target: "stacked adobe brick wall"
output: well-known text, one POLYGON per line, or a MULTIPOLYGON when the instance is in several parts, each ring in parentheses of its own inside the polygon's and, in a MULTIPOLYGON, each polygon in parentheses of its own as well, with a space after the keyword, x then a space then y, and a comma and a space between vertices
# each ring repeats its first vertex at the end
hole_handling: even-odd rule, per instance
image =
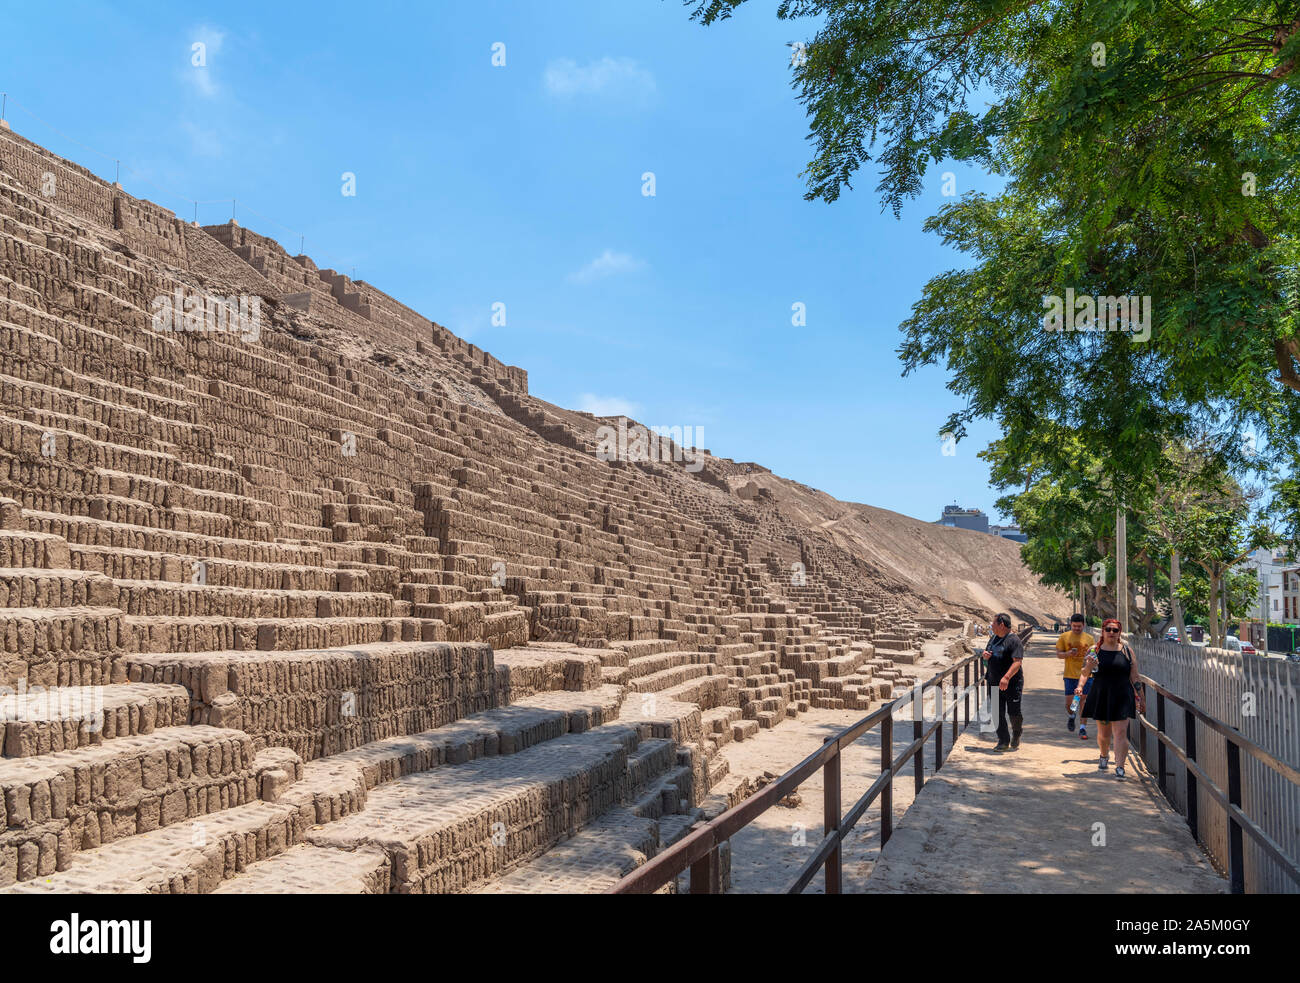
POLYGON ((0 886, 48 880, 56 889, 213 890, 253 865, 268 879, 348 877, 359 890, 469 890, 600 820, 600 836, 663 844, 690 828, 699 799, 726 777, 716 749, 809 707, 879 697, 894 665, 870 664, 880 633, 866 610, 874 596, 864 571, 808 542, 770 509, 725 490, 732 463, 710 457, 702 478, 676 462, 603 461, 595 453, 594 420, 530 398, 526 376, 365 284, 337 275, 232 222, 200 230, 4 133, 0 155, 0 687, 54 692, 60 709, 35 719, 4 717, 20 697, 0 691, 4 832, 0 836, 0 886), (163 330, 155 316, 161 305, 234 296, 254 321, 230 330, 163 330), (813 594, 784 594, 765 561, 783 562, 806 554, 819 586, 813 594), (51 166, 75 175, 45 196, 39 182, 51 166), (82 788, 83 776, 108 772, 114 782, 82 788), (88 688, 99 708, 70 698, 88 688))

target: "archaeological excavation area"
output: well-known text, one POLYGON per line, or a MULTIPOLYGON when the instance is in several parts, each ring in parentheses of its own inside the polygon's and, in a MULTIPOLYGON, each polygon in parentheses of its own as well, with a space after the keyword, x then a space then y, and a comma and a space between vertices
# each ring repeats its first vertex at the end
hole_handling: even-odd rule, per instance
POLYGON ((388 296, 234 223, 199 228, 4 129, 0 133, 0 893, 425 893, 599 891, 745 796, 757 776, 729 770, 727 746, 754 740, 813 708, 867 711, 912 679, 923 641, 950 639, 954 657, 980 608, 930 595, 785 505, 766 470, 701 451, 696 467, 666 454, 655 460, 602 459, 597 430, 620 423, 562 409, 529 395, 528 377, 388 296), (216 299, 227 320, 203 321, 216 299))

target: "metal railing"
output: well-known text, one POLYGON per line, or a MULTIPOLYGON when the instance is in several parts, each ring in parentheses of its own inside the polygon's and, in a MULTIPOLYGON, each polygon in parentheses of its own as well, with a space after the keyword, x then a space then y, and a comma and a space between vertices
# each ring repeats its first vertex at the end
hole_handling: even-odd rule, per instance
POLYGON ((1242 751, 1300 789, 1300 770, 1281 760, 1233 728, 1204 711, 1193 702, 1174 693, 1148 676, 1139 674, 1141 681, 1156 694, 1155 704, 1156 720, 1154 724, 1142 713, 1136 719, 1139 735, 1139 751, 1145 761, 1147 754, 1147 732, 1153 733, 1158 740, 1156 773, 1159 788, 1177 809, 1179 804, 1166 783, 1167 750, 1172 753, 1184 767, 1185 807, 1180 808, 1195 839, 1205 845, 1200 830, 1198 792, 1203 792, 1224 809, 1228 825, 1227 867, 1230 890, 1235 894, 1245 893, 1244 835, 1248 834, 1258 847, 1300 887, 1300 863, 1242 810, 1242 751), (1222 739, 1226 758, 1226 790, 1220 788, 1198 763, 1198 723, 1209 729, 1208 739, 1217 734, 1222 739), (1185 747, 1181 747, 1167 733, 1167 701, 1182 709, 1185 747))
MULTIPOLYGON (((893 781, 912 759, 915 791, 919 793, 925 782, 924 753, 927 742, 934 737, 934 767, 937 772, 945 759, 943 734, 952 711, 949 753, 959 737, 958 706, 963 705, 964 727, 971 722, 971 694, 976 694, 976 716, 983 687, 978 680, 982 648, 873 711, 861 720, 827 739, 823 746, 761 790, 702 826, 619 881, 607 894, 642 894, 655 892, 689 868, 691 894, 720 894, 720 847, 821 769, 824 795, 824 837, 783 893, 799 893, 824 868, 826 894, 842 892, 841 844, 878 797, 880 801, 881 848, 889 841, 893 830, 893 781), (840 752, 879 725, 881 773, 846 814, 842 814, 840 752), (913 706, 913 740, 896 758, 893 753, 894 713, 911 702, 913 706), (927 723, 923 710, 926 690, 935 692, 935 714, 927 723)), ((1019 634, 1026 641, 1033 627, 1019 634)))

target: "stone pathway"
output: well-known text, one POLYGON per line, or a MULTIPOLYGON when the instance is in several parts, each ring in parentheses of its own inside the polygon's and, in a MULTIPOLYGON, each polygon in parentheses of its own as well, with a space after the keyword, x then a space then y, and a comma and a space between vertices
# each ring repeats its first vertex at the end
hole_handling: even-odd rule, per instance
MULTIPOLYGON (((1036 635, 1026 658, 1025 727, 1020 751, 995 755, 992 739, 981 736, 974 726, 960 737, 957 749, 934 780, 927 783, 872 870, 864 889, 872 893, 1223 893, 1227 887, 1136 758, 1130 755, 1127 781, 1116 780, 1112 767, 1103 774, 1097 770, 1099 753, 1092 733, 1086 743, 1066 729, 1060 662, 1055 657, 1053 637, 1036 635)), ((854 875, 845 863, 846 889, 858 889, 854 875)))

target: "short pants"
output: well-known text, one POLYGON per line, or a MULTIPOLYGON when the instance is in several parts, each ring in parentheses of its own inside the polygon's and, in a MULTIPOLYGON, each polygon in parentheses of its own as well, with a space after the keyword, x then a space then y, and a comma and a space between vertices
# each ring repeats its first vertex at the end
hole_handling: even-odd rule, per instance
MULTIPOLYGON (((1064 678, 1065 690, 1065 695, 1074 695, 1076 689, 1078 685, 1078 678, 1064 678)), ((1091 676, 1085 684, 1083 690, 1084 697, 1089 693, 1093 681, 1091 676)))

